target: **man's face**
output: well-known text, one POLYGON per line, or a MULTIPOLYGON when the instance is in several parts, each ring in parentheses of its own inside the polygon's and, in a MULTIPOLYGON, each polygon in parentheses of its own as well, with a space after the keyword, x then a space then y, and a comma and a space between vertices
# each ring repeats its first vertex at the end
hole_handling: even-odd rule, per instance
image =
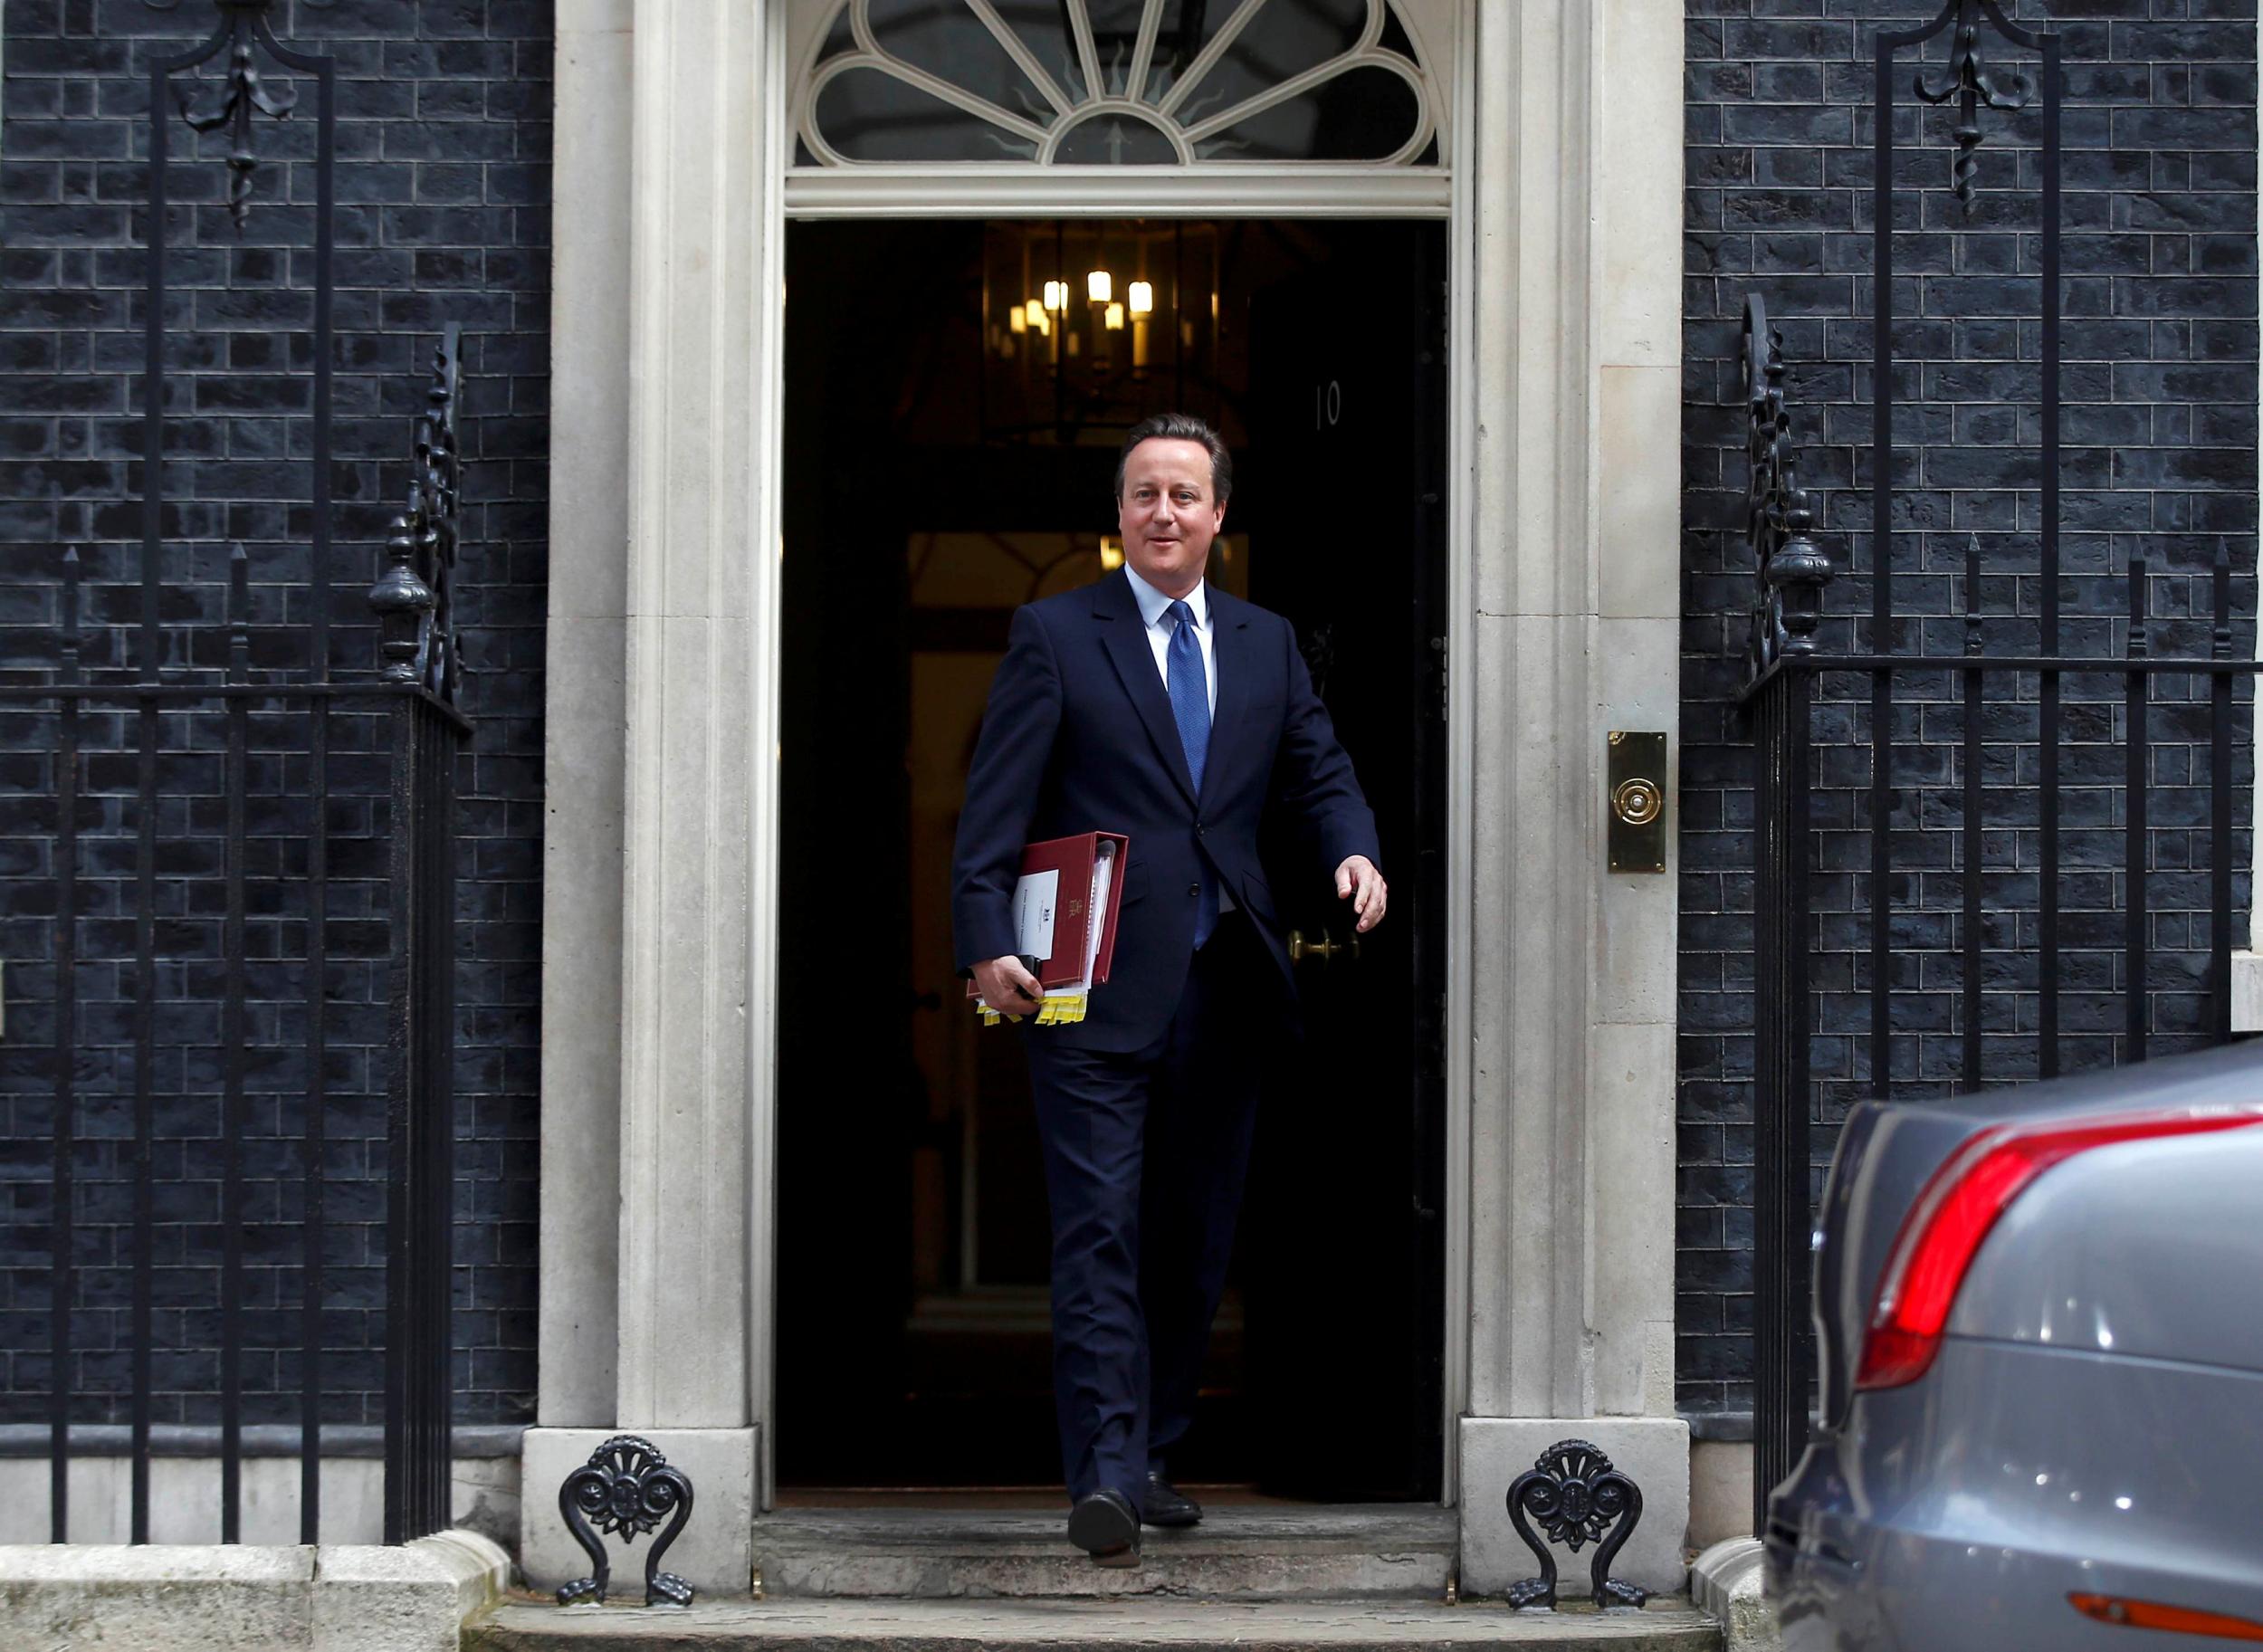
POLYGON ((1158 437, 1142 441, 1129 455, 1119 507, 1119 522, 1128 562, 1134 571, 1168 597, 1182 597, 1202 581, 1210 546, 1223 521, 1224 507, 1214 500, 1210 456, 1202 443, 1158 437))

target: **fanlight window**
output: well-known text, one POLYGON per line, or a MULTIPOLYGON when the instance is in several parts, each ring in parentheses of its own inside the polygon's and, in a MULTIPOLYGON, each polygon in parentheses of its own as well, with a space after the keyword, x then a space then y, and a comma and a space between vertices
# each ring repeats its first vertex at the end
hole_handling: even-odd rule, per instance
POLYGON ((1172 165, 1205 161, 1436 164, 1438 157, 1430 81, 1407 31, 1386 0, 845 0, 809 71, 797 106, 801 165, 996 161, 1079 165, 1172 165))

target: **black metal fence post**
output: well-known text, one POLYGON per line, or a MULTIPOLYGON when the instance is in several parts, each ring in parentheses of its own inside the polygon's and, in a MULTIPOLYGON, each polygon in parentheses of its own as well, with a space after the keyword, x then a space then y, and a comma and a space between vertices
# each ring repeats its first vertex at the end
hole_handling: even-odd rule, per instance
POLYGON ((2210 678, 2210 922, 2208 988, 2210 998, 2210 1033, 2216 1041, 2227 1041, 2232 1034, 2231 962, 2233 920, 2233 773, 2231 755, 2234 675, 2226 667, 2232 660, 2232 611, 2230 556, 2228 541, 2219 535, 2211 573, 2211 610, 2210 659, 2220 667, 2210 678))
MULTIPOLYGON (((222 1542, 234 1543, 241 1539, 243 1301, 243 1154, 249 1122, 245 1107, 245 806, 249 702, 238 693, 225 702, 226 741, 223 785, 225 794, 222 1045, 223 1065, 220 1316, 222 1542)), ((229 567, 226 683, 238 689, 248 683, 249 565, 239 544, 232 549, 229 567)))
MULTIPOLYGON (((310 827, 308 839, 307 896, 309 1007, 306 1034, 309 1093, 302 1141, 301 1449, 301 1542, 313 1543, 320 1528, 322 1359, 320 1328, 325 1206, 321 1164, 327 1138, 322 1074, 328 1056, 328 814, 329 793, 329 702, 318 696, 308 707, 310 827)), ((330 683, 330 608, 335 586, 332 444, 335 282, 336 61, 332 56, 301 53, 282 45, 263 16, 257 25, 258 41, 279 63, 316 78, 317 89, 312 346, 314 382, 310 461, 312 470, 308 677, 317 686, 330 683)))
POLYGON ((388 1175, 385 1541, 396 1543, 448 1524, 451 1340, 449 1333, 454 1135, 452 1097, 453 967, 453 838, 447 826, 453 801, 454 733, 425 702, 405 694, 392 704, 390 1007, 388 1013, 388 1175))
POLYGON ((1755 1526, 1764 1513, 1764 1491, 1788 1472, 1806 1437, 1806 1395, 1813 1368, 1806 1271, 1809 1140, 1810 795, 1812 787, 1811 670, 1823 593, 1833 569, 1810 536, 1812 502, 1799 484, 1781 348, 1762 299, 1746 301, 1743 359, 1751 467, 1746 528, 1756 562, 1745 701, 1755 731, 1755 982, 1754 1195, 1756 1271, 1754 1285, 1755 1526))
POLYGON ((434 357, 427 416, 418 425, 407 510, 392 523, 384 568, 368 597, 380 623, 379 676, 395 690, 389 826, 392 931, 387 1044, 389 1052, 386 1525, 387 1542, 397 1542, 446 1525, 449 1516, 454 1107, 453 1103, 454 845, 453 703, 460 673, 453 604, 459 493, 459 460, 454 422, 461 355, 460 330, 450 326, 434 357))
POLYGON ((1755 1531, 1764 1519, 1766 1491, 1789 1474, 1807 1437, 1807 1394, 1813 1379, 1806 1255, 1808 1165, 1810 1154, 1809 1042, 1809 789, 1811 783, 1810 711, 1812 680, 1800 664, 1783 666, 1750 700, 1759 759, 1755 768, 1755 964, 1754 1218, 1755 1222, 1754 1342, 1755 1531))
MULTIPOLYGON (((65 698, 58 708, 58 748, 55 769, 57 918, 55 935, 54 1100, 52 1187, 50 1339, 53 1386, 50 1411, 51 1542, 69 1542, 69 1441, 72 1395, 69 1374, 74 1368, 76 1133, 78 848, 80 707, 76 698, 65 698)), ((61 647, 57 683, 74 690, 81 683, 81 559, 75 546, 67 549, 62 567, 61 647)))

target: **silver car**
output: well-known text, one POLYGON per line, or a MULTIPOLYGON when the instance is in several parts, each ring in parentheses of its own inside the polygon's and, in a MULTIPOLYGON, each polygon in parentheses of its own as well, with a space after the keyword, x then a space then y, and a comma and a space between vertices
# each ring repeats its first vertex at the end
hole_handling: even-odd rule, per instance
POLYGON ((1812 1445, 1771 1501, 1766 1561, 1788 1652, 2138 1651, 2150 1647, 2263 1642, 2263 1043, 1948 1101, 1860 1104, 1848 1115, 1819 1208, 1815 1273, 1822 1418, 1812 1445))

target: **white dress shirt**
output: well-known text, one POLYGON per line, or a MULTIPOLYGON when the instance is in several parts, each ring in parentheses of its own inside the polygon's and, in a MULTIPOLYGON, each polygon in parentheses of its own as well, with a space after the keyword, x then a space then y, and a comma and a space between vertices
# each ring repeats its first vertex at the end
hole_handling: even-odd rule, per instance
MULTIPOLYGON (((1144 622, 1148 640, 1167 694, 1169 688, 1168 647, 1176 623, 1168 611, 1171 599, 1137 574, 1127 560, 1124 568, 1144 622)), ((1209 711, 1215 715, 1217 701, 1217 676, 1214 654, 1213 630, 1208 611, 1206 583, 1198 583, 1185 599, 1191 612, 1206 681, 1209 711)))
MULTIPOLYGON (((1141 577, 1127 561, 1123 567, 1145 624, 1146 635, 1167 695, 1169 692, 1168 648, 1177 621, 1168 613, 1171 599, 1141 577)), ((1206 583, 1198 583, 1185 599, 1191 613, 1206 682, 1209 711, 1215 719, 1217 702, 1217 675, 1213 642, 1214 631, 1208 609, 1206 583)), ((1220 882, 1219 906, 1220 914, 1236 910, 1237 902, 1220 882)))

